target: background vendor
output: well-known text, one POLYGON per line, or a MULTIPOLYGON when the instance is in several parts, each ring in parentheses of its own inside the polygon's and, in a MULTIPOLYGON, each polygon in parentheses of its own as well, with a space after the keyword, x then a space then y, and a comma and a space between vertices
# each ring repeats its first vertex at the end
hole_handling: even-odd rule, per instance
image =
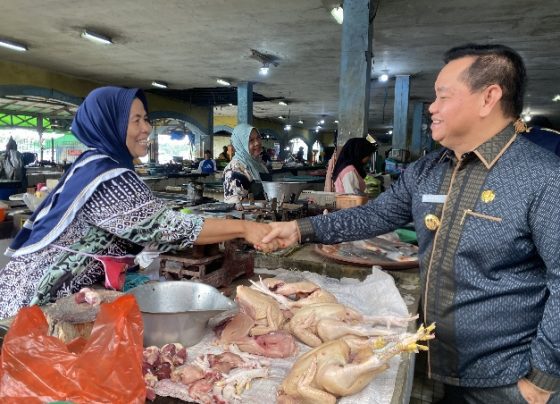
POLYGON ((257 129, 250 125, 246 124, 240 124, 235 127, 232 134, 232 144, 234 148, 234 155, 230 163, 225 167, 223 184, 224 188, 224 202, 238 205, 251 193, 254 199, 265 199, 263 190, 262 181, 269 178, 268 170, 261 160, 262 144, 262 138, 257 129))

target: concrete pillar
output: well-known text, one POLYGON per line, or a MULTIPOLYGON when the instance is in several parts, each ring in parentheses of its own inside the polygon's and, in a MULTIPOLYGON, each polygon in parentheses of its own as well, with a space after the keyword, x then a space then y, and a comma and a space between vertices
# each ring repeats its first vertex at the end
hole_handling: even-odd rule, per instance
POLYGON ((238 113, 238 124, 246 123, 251 125, 253 116, 253 104, 252 83, 248 82, 240 82, 237 89, 238 113))
POLYGON ((211 156, 214 156, 214 107, 209 105, 208 112, 207 128, 208 132, 208 144, 206 148, 210 150, 211 154, 211 156))
POLYGON ((413 106, 412 129, 412 133, 410 150, 412 159, 417 159, 421 156, 424 145, 423 142, 424 132, 422 128, 424 121, 423 116, 424 118, 423 110, 424 112, 425 103, 421 102, 416 102, 413 106))
POLYGON ((40 152, 39 158, 38 156, 39 161, 43 161, 44 159, 43 135, 44 128, 43 125, 43 116, 42 114, 38 114, 37 119, 37 130, 39 138, 40 152))
POLYGON ((342 32, 340 77, 339 88, 339 113, 338 146, 342 147, 349 138, 365 136, 368 130, 368 117, 370 88, 373 28, 373 20, 372 16, 375 5, 375 0, 345 0, 343 7, 344 14, 342 32))
POLYGON ((396 76, 394 104, 393 131, 392 140, 392 147, 396 149, 407 149, 407 119, 410 88, 410 76, 406 75, 400 75, 396 76))

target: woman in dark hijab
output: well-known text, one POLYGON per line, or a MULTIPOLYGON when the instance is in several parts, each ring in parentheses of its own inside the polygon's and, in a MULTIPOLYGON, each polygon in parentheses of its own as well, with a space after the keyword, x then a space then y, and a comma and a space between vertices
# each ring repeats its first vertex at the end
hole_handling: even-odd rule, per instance
POLYGON ((65 173, 57 186, 36 210, 17 235, 7 253, 13 258, 4 269, 0 269, 0 318, 12 316, 23 306, 37 304, 41 305, 76 292, 83 287, 105 280, 105 286, 116 289, 122 287, 122 271, 132 262, 136 255, 146 246, 161 252, 186 249, 194 244, 208 244, 235 238, 245 238, 250 244, 257 244, 270 229, 268 225, 237 220, 204 219, 198 216, 185 214, 171 210, 164 201, 157 199, 133 170, 133 159, 147 154, 148 138, 152 128, 148 120, 146 99, 142 90, 111 87, 102 87, 91 92, 79 108, 72 124, 72 132, 88 148, 65 173))
POLYGON ((346 142, 337 158, 333 171, 332 177, 334 181, 335 188, 335 192, 344 193, 350 193, 354 194, 364 193, 366 186, 364 179, 366 176, 365 165, 373 153, 376 149, 376 145, 363 138, 352 138, 346 142))

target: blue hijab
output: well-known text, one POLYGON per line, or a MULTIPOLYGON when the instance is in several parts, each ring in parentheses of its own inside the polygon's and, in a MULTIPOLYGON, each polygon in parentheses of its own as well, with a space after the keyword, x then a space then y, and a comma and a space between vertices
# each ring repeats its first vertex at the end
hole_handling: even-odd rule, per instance
POLYGON ((58 184, 38 207, 16 236, 6 252, 7 256, 18 256, 35 252, 55 241, 73 220, 80 209, 88 200, 102 182, 116 177, 128 170, 133 170, 133 159, 126 145, 126 139, 130 109, 135 98, 141 99, 147 112, 147 103, 143 91, 139 89, 127 89, 116 87, 102 87, 92 91, 79 107, 71 126, 72 133, 90 149, 84 151, 62 177, 58 184))
POLYGON ((269 173, 266 167, 259 159, 255 159, 249 152, 249 143, 250 135, 254 127, 248 124, 239 124, 233 130, 231 139, 235 152, 232 160, 237 160, 243 163, 252 176, 255 181, 261 181, 260 173, 269 173))

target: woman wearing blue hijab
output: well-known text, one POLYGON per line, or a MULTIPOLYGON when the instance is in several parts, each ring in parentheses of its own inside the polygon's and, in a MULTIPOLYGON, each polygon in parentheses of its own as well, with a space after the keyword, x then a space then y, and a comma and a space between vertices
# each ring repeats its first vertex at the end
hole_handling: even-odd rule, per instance
POLYGON ((194 244, 208 244, 243 237, 250 243, 267 250, 270 246, 258 246, 261 239, 271 229, 268 225, 237 220, 206 219, 173 211, 161 200, 157 199, 134 171, 132 159, 147 155, 149 133, 152 129, 147 117, 147 103, 142 90, 113 87, 102 87, 91 92, 79 108, 71 127, 73 133, 88 148, 65 173, 57 186, 35 211, 5 253, 13 258, 4 269, 0 269, 0 318, 12 316, 23 306, 48 303, 105 279, 105 285, 112 288, 121 286, 114 277, 108 276, 108 269, 124 265, 147 245, 162 252, 186 249, 194 244))
POLYGON ((260 157, 262 150, 262 139, 257 129, 250 125, 246 124, 239 124, 234 129, 232 135, 232 143, 235 153, 231 161, 224 169, 224 202, 229 203, 233 203, 239 206, 242 200, 247 198, 248 194, 252 192, 254 199, 264 199, 264 194, 262 186, 263 174, 268 175, 268 171, 266 167, 262 162, 260 157))

